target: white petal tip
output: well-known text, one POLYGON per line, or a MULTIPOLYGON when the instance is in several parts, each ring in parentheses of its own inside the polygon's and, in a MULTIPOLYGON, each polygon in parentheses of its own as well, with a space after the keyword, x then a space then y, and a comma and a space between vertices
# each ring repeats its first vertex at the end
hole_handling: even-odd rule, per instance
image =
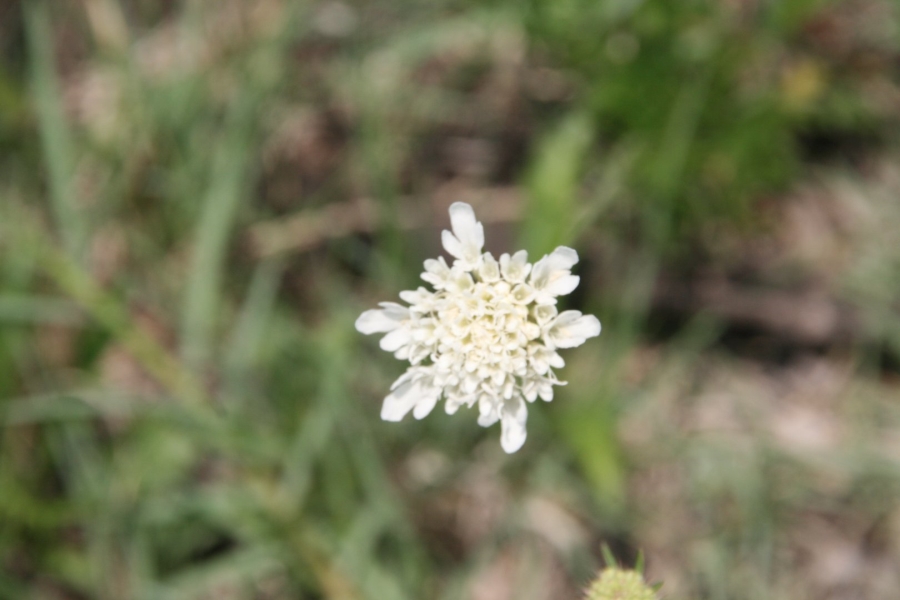
POLYGON ((512 454, 518 451, 524 445, 526 438, 523 431, 523 435, 519 436, 506 436, 501 438, 501 448, 508 454, 512 454))
POLYGON ((585 337, 589 338, 599 336, 602 330, 602 326, 599 320, 596 316, 592 315, 585 315, 585 332, 586 330, 585 337))
POLYGON ((452 217, 456 215, 462 216, 471 215, 474 220, 474 210, 470 204, 463 202, 458 201, 451 204, 448 210, 451 216, 452 217))
POLYGON ((380 331, 379 325, 382 320, 381 315, 382 311, 375 309, 364 311, 355 322, 355 326, 356 330, 365 335, 369 335, 380 331))
POLYGON ((556 255, 561 258, 570 263, 570 267, 571 266, 578 263, 579 258, 576 250, 569 247, 559 246, 554 250, 552 254, 556 255))
POLYGON ((383 406, 381 413, 381 419, 385 421, 392 422, 401 422, 406 413, 401 413, 394 409, 383 406))
POLYGON ((424 398, 418 402, 413 410, 413 415, 415 419, 420 420, 425 418, 432 411, 435 406, 437 401, 437 395, 433 395, 424 398))

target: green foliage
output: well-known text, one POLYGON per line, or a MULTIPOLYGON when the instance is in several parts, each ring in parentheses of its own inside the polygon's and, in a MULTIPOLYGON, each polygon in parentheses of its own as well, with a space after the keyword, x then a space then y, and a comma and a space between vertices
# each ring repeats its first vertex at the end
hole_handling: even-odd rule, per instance
POLYGON ((75 164, 75 151, 63 110, 59 85, 56 77, 54 61, 54 41, 46 2, 39 1, 25 4, 25 19, 31 59, 31 84, 40 132, 45 165, 48 171, 48 180, 53 208, 66 251, 74 258, 80 257, 85 249, 87 230, 87 221, 84 209, 80 205, 72 181, 75 164))
POLYGON ((570 244, 578 208, 581 203, 580 188, 586 162, 591 155, 592 131, 590 120, 584 115, 572 113, 538 144, 538 150, 526 178, 528 197, 526 217, 523 224, 522 246, 529 249, 533 257, 550 253, 556 246, 570 244))
POLYGON ((710 219, 745 219, 749 201, 761 193, 781 188, 797 170, 798 158, 795 136, 796 115, 785 109, 776 62, 778 48, 791 42, 793 27, 787 25, 810 13, 814 3, 768 3, 747 15, 729 3, 701 1, 593 2, 588 0, 530 1, 526 23, 538 46, 575 75, 585 108, 591 112, 596 136, 609 146, 626 142, 641 149, 630 179, 652 238, 665 239, 690 233, 710 219), (792 6, 790 19, 781 8, 783 4, 792 6))

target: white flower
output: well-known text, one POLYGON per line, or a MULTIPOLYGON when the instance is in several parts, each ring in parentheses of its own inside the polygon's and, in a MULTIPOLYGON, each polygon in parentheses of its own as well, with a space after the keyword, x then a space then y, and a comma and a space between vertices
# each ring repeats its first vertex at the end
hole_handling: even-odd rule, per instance
POLYGON ((443 258, 426 260, 421 278, 433 286, 434 292, 423 287, 399 293, 408 306, 387 302, 380 303, 380 308, 366 311, 356 320, 356 328, 363 334, 384 333, 379 346, 402 360, 408 360, 411 366, 393 385, 382 406, 381 417, 389 421, 401 421, 410 411, 417 420, 426 417, 442 397, 446 413, 453 414, 462 406, 478 406, 478 423, 485 428, 501 421, 501 444, 506 453, 516 452, 526 440, 527 404, 538 399, 553 400, 553 386, 566 385, 552 371, 566 364, 555 350, 575 347, 601 332, 598 318, 572 310, 557 312, 557 298, 573 291, 580 280, 570 272, 579 259, 573 249, 561 246, 531 266, 524 250, 495 259, 490 253, 483 253, 484 232, 470 205, 458 202, 449 208, 452 231, 443 231, 442 240, 445 250, 456 259, 450 267, 443 258))

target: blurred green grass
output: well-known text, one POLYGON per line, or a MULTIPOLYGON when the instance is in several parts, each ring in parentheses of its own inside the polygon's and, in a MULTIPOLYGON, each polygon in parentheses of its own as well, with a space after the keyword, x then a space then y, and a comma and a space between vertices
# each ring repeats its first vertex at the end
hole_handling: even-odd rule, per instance
POLYGON ((712 2, 618 1, 371 3, 258 1, 158 3, 85 0, 81 2, 13 2, 0 11, 0 598, 398 598, 576 598, 601 563, 601 541, 628 563, 643 549, 651 579, 663 580, 665 598, 892 598, 900 559, 897 380, 898 346, 897 142, 897 10, 888 2, 712 2), (601 316, 605 333, 571 355, 557 401, 531 410, 528 444, 511 458, 465 413, 396 425, 378 421, 379 403, 401 366, 352 329, 358 312, 417 284, 422 259, 436 255, 448 203, 471 200, 488 224, 488 250, 527 248, 533 258, 561 243, 579 248, 582 282, 572 306, 601 316))

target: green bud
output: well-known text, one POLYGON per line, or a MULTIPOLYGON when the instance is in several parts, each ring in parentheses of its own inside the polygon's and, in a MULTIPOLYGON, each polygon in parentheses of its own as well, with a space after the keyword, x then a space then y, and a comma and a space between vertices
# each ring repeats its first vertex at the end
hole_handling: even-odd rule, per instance
POLYGON ((611 567, 603 570, 598 578, 592 584, 587 593, 585 600, 659 600, 653 589, 645 583, 640 573, 636 571, 611 567))

